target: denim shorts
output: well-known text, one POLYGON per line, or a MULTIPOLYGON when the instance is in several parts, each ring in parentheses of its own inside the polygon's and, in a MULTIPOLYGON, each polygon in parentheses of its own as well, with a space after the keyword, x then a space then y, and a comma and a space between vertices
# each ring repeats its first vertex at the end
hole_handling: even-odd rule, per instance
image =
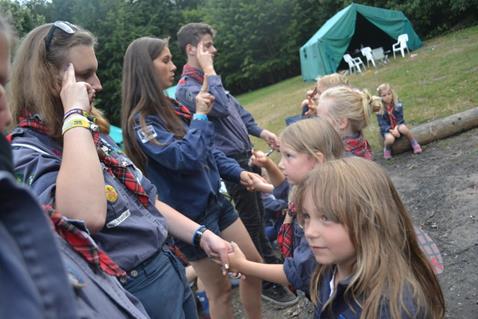
POLYGON ((197 318, 197 313, 196 306, 193 294, 186 279, 184 267, 168 249, 163 248, 158 253, 154 255, 134 269, 128 272, 128 279, 124 280, 120 280, 126 290, 127 290, 141 301, 150 317, 156 319, 186 319, 197 318))
MULTIPOLYGON (((216 196, 211 196, 204 214, 199 218, 194 221, 201 225, 205 225, 207 229, 218 235, 224 230, 234 223, 238 218, 238 214, 232 205, 221 193, 216 196)), ((201 248, 197 248, 192 245, 179 240, 175 242, 177 246, 189 261, 197 261, 207 257, 206 253, 201 248)))

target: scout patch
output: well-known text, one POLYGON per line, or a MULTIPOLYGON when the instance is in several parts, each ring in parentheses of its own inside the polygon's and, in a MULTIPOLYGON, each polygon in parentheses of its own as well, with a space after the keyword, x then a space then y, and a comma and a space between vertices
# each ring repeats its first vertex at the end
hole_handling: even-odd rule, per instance
POLYGON ((149 125, 144 128, 138 131, 138 134, 142 143, 144 144, 156 138, 157 136, 157 134, 152 125, 149 125))
POLYGON ((105 190, 106 198, 108 202, 113 203, 118 199, 118 194, 114 187, 110 185, 105 185, 105 190))

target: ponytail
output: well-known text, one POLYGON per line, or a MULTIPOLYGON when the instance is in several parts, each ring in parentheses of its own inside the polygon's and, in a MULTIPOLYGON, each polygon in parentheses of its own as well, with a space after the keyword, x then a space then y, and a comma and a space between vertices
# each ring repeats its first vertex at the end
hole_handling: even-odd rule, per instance
POLYGON ((331 100, 329 111, 330 115, 337 120, 343 118, 348 119, 350 123, 353 132, 360 132, 368 126, 371 113, 379 108, 379 100, 373 97, 366 91, 362 91, 358 89, 345 86, 338 86, 326 90, 322 95, 320 99, 329 99, 331 100))

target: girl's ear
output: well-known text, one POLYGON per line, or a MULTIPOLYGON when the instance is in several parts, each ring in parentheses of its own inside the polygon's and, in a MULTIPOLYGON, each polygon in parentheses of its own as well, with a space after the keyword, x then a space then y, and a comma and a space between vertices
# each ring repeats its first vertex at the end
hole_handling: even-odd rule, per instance
POLYGON ((338 128, 343 131, 344 130, 349 126, 349 120, 346 118, 341 118, 337 120, 338 128))
POLYGON ((314 154, 318 164, 324 164, 326 160, 326 159, 323 153, 318 151, 314 154))

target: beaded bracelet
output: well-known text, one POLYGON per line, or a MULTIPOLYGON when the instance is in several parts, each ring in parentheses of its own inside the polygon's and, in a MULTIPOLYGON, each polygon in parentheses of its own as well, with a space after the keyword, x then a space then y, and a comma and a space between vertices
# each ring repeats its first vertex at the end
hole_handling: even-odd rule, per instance
POLYGON ((78 114, 87 118, 90 116, 89 112, 86 111, 80 108, 75 108, 71 109, 64 114, 64 122, 70 115, 77 114, 78 114))

